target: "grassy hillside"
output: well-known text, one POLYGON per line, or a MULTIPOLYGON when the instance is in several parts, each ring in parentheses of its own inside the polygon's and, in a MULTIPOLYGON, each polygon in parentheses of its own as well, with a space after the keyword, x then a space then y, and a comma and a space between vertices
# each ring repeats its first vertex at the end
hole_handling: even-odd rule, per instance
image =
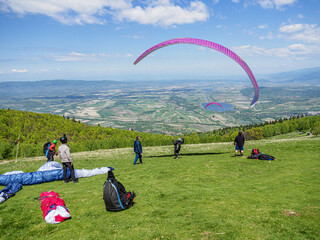
MULTIPOLYGON (((78 184, 67 183, 60 181, 25 187, 12 198, 0 205, 0 230, 2 239, 180 239, 318 239, 320 226, 320 172, 320 138, 291 134, 286 138, 282 135, 268 140, 250 141, 245 145, 245 156, 249 155, 250 149, 259 148, 262 152, 275 156, 279 161, 264 161, 233 157, 233 143, 219 143, 182 145, 182 157, 177 160, 173 159, 172 146, 152 147, 144 147, 144 164, 133 166, 133 154, 131 148, 72 153, 76 169, 91 169, 96 167, 113 166, 116 177, 127 189, 136 193, 135 205, 128 210, 115 213, 107 212, 102 198, 103 184, 107 177, 103 175, 81 179, 78 184), (72 215, 72 219, 56 225, 47 225, 43 219, 39 201, 33 201, 41 192, 51 190, 58 192, 64 200, 72 215)), ((40 157, 11 161, 5 160, 0 162, 0 174, 11 170, 36 171, 46 160, 40 157)))
POLYGON ((164 135, 147 133, 140 133, 126 130, 87 125, 75 120, 52 114, 45 114, 7 109, 0 109, 0 160, 5 159, 19 157, 41 156, 43 153, 43 146, 46 142, 58 139, 66 133, 70 147, 73 152, 86 151, 101 149, 119 148, 132 146, 136 136, 139 135, 145 140, 145 146, 154 146, 165 145, 173 139, 173 137, 164 135), (16 144, 19 137, 20 143, 19 148, 16 144))
MULTIPOLYGON (((40 156, 43 154, 43 146, 46 142, 58 139, 65 133, 68 138, 68 142, 72 152, 89 151, 101 149, 106 149, 130 147, 138 134, 144 141, 144 146, 160 146, 170 144, 174 137, 160 134, 144 133, 105 127, 88 125, 72 119, 52 114, 45 114, 14 110, 10 109, 0 109, 0 160, 14 158, 40 156), (18 144, 18 137, 20 140, 19 147, 18 144)), ((311 131, 315 134, 320 134, 320 115, 317 116, 297 117, 259 124, 234 127, 228 127, 210 132, 202 133, 195 132, 185 135, 185 142, 190 144, 197 143, 226 142, 233 141, 239 130, 243 130, 246 140, 258 140, 295 131, 311 131)))

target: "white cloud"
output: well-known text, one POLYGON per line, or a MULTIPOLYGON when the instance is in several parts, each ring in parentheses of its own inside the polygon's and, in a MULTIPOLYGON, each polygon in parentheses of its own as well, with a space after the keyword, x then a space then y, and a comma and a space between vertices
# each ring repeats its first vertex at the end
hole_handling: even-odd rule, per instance
POLYGON ((103 61, 109 58, 130 58, 134 56, 130 53, 122 54, 109 54, 99 53, 97 54, 93 53, 87 54, 79 53, 74 51, 66 55, 51 55, 50 58, 51 58, 55 61, 60 62, 70 62, 89 61, 103 61))
POLYGON ((25 73, 29 71, 26 69, 12 69, 11 72, 14 73, 25 73))
POLYGON ((283 6, 290 5, 294 4, 297 0, 257 0, 257 2, 261 7, 266 9, 271 8, 281 9, 283 6))
POLYGON ((209 17, 207 9, 205 4, 199 1, 191 2, 189 7, 185 8, 171 4, 170 2, 165 1, 165 3, 159 2, 154 6, 148 6, 144 8, 137 6, 132 8, 124 9, 117 16, 120 21, 126 20, 132 22, 137 22, 141 24, 148 24, 166 26, 189 23, 193 23, 197 21, 205 21, 209 17))
POLYGON ((290 25, 286 25, 279 28, 279 31, 283 33, 291 33, 295 32, 300 31, 306 27, 306 24, 294 24, 290 25))
POLYGON ((233 3, 239 3, 241 1, 239 0, 232 0, 233 3))
POLYGON ((298 13, 297 18, 302 19, 304 18, 304 15, 300 14, 299 15, 298 13))
POLYGON ((315 45, 293 44, 286 47, 280 48, 274 48, 268 49, 261 47, 248 45, 235 47, 233 49, 236 53, 242 56, 243 55, 251 56, 256 55, 267 56, 283 58, 290 58, 301 59, 301 57, 305 57, 312 56, 320 54, 320 47, 315 45))
POLYGON ((268 27, 268 25, 266 24, 261 24, 263 25, 259 25, 258 28, 261 29, 267 29, 268 27))
POLYGON ((274 37, 272 32, 268 32, 266 36, 260 36, 259 39, 262 40, 266 39, 271 40, 275 38, 276 37, 274 37))
POLYGON ((5 12, 12 12, 20 16, 23 16, 27 14, 39 14, 49 16, 62 23, 70 25, 75 24, 106 24, 106 16, 111 16, 118 20, 125 21, 131 21, 143 24, 152 24, 165 26, 169 26, 173 24, 181 24, 192 23, 198 21, 205 21, 209 16, 206 5, 200 1, 191 1, 189 6, 183 7, 176 5, 169 0, 161 0, 145 1, 147 2, 145 6, 133 5, 134 0, 78 0, 74 1, 70 0, 25 0, 21 1, 15 0, 0 0, 0 11, 5 12))
POLYGON ((294 24, 290 25, 286 25, 279 28, 279 32, 282 34, 281 37, 291 40, 300 41, 308 43, 319 43, 320 41, 320 27, 317 26, 317 24, 294 24))

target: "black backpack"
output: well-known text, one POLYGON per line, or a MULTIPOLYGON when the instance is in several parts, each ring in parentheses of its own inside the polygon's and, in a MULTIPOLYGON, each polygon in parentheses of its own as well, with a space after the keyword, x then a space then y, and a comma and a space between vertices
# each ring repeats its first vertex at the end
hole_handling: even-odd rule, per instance
POLYGON ((43 149, 43 155, 44 153, 47 157, 47 153, 51 144, 51 142, 48 142, 44 144, 43 149))
POLYGON ((275 157, 272 156, 267 154, 260 154, 259 157, 260 160, 275 160, 275 157))
POLYGON ((108 178, 106 182, 104 183, 103 192, 103 198, 105 202, 107 212, 108 211, 121 211, 130 208, 134 204, 133 200, 135 196, 135 192, 126 192, 125 187, 119 182, 115 179, 113 172, 110 169, 108 173, 108 178))
POLYGON ((246 158, 250 159, 259 159, 259 154, 256 154, 254 153, 252 154, 246 158))

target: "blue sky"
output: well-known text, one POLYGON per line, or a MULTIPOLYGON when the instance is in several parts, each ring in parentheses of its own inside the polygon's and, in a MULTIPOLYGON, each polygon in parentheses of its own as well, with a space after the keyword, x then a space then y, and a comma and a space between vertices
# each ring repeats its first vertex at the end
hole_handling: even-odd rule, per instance
POLYGON ((191 45, 175 45, 158 50, 134 67, 133 62, 143 52, 154 45, 173 38, 190 37, 199 38, 215 42, 231 49, 247 62, 257 79, 265 74, 288 71, 306 68, 320 67, 320 0, 201 0, 197 1, 175 0, 54 0, 0 0, 0 81, 16 81, 62 79, 87 80, 140 80, 212 78, 234 76, 246 76, 243 70, 233 61, 221 53, 191 45))

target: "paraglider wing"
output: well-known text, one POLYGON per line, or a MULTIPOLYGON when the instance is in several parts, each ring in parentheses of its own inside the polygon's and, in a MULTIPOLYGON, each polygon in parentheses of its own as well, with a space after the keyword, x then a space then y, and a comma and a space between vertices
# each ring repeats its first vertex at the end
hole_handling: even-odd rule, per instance
POLYGON ((139 56, 135 61, 134 64, 135 65, 141 61, 144 58, 151 53, 159 49, 170 45, 177 44, 193 44, 198 45, 216 50, 226 55, 238 63, 245 71, 249 77, 253 85, 255 91, 255 95, 250 105, 252 107, 255 105, 259 97, 259 89, 255 78, 251 70, 247 64, 235 53, 229 49, 219 44, 209 41, 200 39, 192 38, 179 38, 175 39, 169 40, 158 44, 152 47, 139 56))
POLYGON ((220 104, 215 102, 210 102, 212 103, 208 103, 205 107, 206 108, 211 105, 214 104, 218 105, 222 108, 224 107, 220 104))

